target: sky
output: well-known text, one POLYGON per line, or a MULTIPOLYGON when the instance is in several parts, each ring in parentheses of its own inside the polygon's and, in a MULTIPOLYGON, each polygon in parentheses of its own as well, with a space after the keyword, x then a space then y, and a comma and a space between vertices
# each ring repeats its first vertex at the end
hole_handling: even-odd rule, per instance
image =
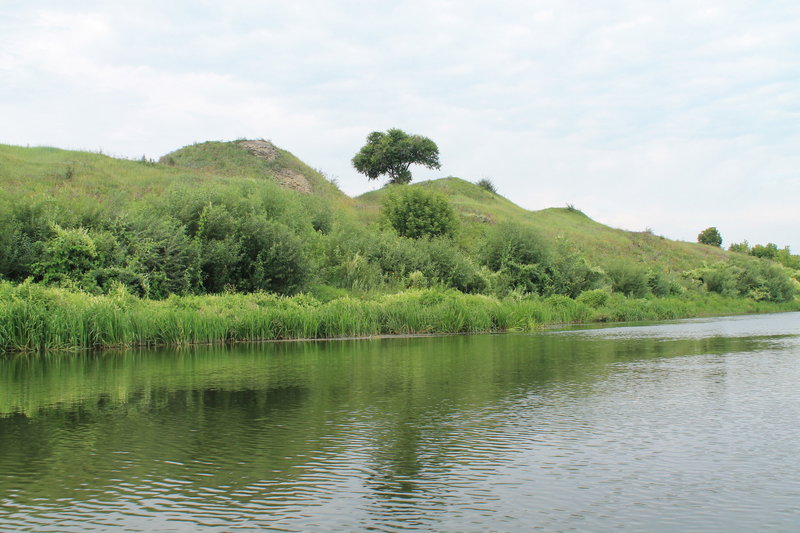
POLYGON ((0 1, 0 143, 97 151, 124 158, 157 158, 184 145, 211 140, 266 138, 332 178, 351 196, 382 186, 354 171, 350 161, 370 132, 398 128, 433 139, 440 149, 441 170, 412 167, 415 181, 452 175, 473 181, 490 178, 502 195, 530 210, 572 205, 599 222, 633 231, 649 231, 673 239, 694 241, 702 229, 714 225, 722 233, 724 246, 747 239, 751 244, 770 242, 800 250, 800 2, 786 1, 693 0, 584 2, 573 0, 418 1, 388 2, 345 0, 247 1, 0 1))

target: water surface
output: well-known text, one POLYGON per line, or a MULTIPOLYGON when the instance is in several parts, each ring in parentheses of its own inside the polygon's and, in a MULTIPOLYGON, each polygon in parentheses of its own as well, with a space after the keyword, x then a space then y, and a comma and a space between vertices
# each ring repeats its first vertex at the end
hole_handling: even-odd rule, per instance
POLYGON ((501 531, 557 530, 702 531, 799 530, 800 516, 800 313, 682 321, 666 324, 518 334, 267 344, 233 347, 74 355, 14 356, 0 359, 0 530, 71 531, 109 530, 150 531, 368 530, 501 531))

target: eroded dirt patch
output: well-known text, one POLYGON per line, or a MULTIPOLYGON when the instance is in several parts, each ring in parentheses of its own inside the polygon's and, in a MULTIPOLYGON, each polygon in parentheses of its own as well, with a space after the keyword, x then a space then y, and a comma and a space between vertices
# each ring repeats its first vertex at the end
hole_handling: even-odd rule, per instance
MULTIPOLYGON (((299 173, 289 169, 284 168, 276 171, 274 177, 279 184, 287 188, 308 194, 312 193, 312 188, 306 177, 299 173)), ((247 140, 237 143, 241 146, 257 157, 270 161, 274 161, 278 155, 278 150, 270 141, 256 140, 247 140)))

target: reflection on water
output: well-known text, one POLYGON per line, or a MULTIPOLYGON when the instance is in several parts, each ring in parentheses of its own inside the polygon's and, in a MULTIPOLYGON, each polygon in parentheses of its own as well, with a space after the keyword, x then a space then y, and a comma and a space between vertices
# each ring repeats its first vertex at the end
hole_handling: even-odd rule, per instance
POLYGON ((561 529, 608 530, 791 530, 800 527, 800 468, 797 461, 800 438, 800 313, 523 335, 495 335, 272 344, 236 347, 81 355, 15 356, 0 360, 0 530, 29 529, 40 531, 133 530, 431 530, 435 531, 561 529))

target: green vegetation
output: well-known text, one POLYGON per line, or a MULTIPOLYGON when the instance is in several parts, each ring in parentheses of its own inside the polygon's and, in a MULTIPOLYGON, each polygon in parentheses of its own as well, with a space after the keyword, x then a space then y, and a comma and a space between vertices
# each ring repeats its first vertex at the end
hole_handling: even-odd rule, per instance
POLYGON ((721 247, 722 243, 722 237, 716 227, 709 227, 704 230, 698 235, 697 239, 698 243, 704 244, 712 246, 721 247))
POLYGON ((167 154, 160 163, 112 159, 103 155, 43 148, 0 147, 0 349, 67 348, 386 334, 530 329, 545 323, 650 319, 797 308, 799 258, 772 244, 727 252, 716 247, 670 241, 647 232, 628 232, 601 225, 573 207, 529 212, 486 188, 453 177, 404 186, 391 185, 350 200, 322 175, 267 141, 205 142, 167 154))
POLYGON ((406 188, 394 187, 389 195, 385 199, 382 212, 389 225, 401 236, 414 239, 440 237, 453 237, 457 228, 457 220, 454 212, 443 195, 420 188, 406 188))
POLYGON ((720 313, 745 313, 790 310, 798 308, 794 303, 772 303, 708 294, 686 297, 631 299, 621 295, 592 291, 583 294, 576 300, 558 294, 545 298, 533 295, 500 299, 484 295, 468 295, 452 289, 412 289, 399 293, 360 299, 344 297, 324 302, 308 294, 285 297, 264 293, 191 296, 173 296, 161 301, 137 298, 120 285, 108 295, 95 295, 31 283, 15 284, 0 281, 0 350, 71 349, 221 343, 246 341, 382 335, 535 330, 546 324, 597 321, 657 320, 720 313))
POLYGON ((359 172, 366 175, 370 181, 386 174, 390 179, 389 183, 396 184, 406 184, 410 182, 412 177, 409 168, 411 164, 419 164, 431 169, 440 169, 438 146, 429 138, 417 135, 409 135, 398 129, 389 129, 386 133, 380 132, 373 132, 368 135, 366 144, 352 159, 353 166, 359 172))
POLYGON ((496 194, 497 192, 496 188, 494 184, 489 178, 483 178, 475 184, 482 189, 488 192, 496 194))

